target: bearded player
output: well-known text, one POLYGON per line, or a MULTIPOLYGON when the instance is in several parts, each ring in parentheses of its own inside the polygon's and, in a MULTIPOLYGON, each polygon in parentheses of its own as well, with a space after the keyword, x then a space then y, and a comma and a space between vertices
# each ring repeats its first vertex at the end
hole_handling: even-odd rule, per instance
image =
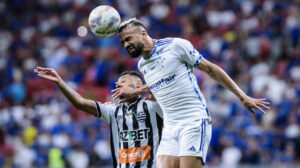
MULTIPOLYGON (((175 167, 186 168, 200 168, 204 166, 209 145, 212 133, 212 127, 211 116, 208 111, 205 99, 198 86, 194 72, 194 68, 203 71, 220 84, 235 94, 247 109, 254 113, 256 110, 262 113, 266 113, 263 109, 271 109, 266 105, 270 104, 263 99, 255 99, 246 95, 237 85, 221 68, 202 57, 189 41, 179 38, 152 39, 148 34, 144 25, 138 20, 134 18, 126 21, 120 24, 119 29, 120 41, 124 47, 133 58, 141 57, 138 63, 138 68, 144 76, 147 85, 149 85, 150 89, 163 111, 164 117, 164 126, 162 138, 157 153, 156 168, 171 168, 175 167)), ((121 101, 126 101, 126 99, 141 93, 142 91, 138 89, 134 91, 120 88, 114 91, 114 97, 126 97, 121 101)))

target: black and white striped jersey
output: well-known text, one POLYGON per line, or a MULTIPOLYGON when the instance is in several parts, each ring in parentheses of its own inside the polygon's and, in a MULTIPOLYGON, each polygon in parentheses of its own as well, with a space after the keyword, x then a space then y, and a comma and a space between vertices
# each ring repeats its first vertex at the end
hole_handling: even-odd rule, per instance
POLYGON ((111 147, 113 158, 114 167, 123 168, 155 168, 155 156, 161 137, 162 123, 162 119, 163 115, 160 107, 157 102, 147 101, 149 100, 138 99, 137 101, 127 106, 125 103, 120 104, 108 103, 103 104, 99 102, 95 101, 96 106, 98 115, 97 117, 101 119, 110 124, 111 132, 111 147))

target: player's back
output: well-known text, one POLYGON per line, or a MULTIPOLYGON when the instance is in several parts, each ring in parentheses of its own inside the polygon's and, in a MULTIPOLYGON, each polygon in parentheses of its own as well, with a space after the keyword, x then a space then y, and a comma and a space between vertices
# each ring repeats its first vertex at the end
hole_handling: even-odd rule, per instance
POLYGON ((178 38, 167 38, 165 39, 157 40, 154 48, 148 59, 141 58, 138 65, 139 70, 142 72, 147 83, 162 109, 164 113, 164 120, 165 126, 172 125, 179 125, 203 118, 211 118, 206 107, 206 102, 198 86, 195 75, 193 70, 193 66, 197 66, 201 60, 202 57, 194 47, 186 40, 178 38))

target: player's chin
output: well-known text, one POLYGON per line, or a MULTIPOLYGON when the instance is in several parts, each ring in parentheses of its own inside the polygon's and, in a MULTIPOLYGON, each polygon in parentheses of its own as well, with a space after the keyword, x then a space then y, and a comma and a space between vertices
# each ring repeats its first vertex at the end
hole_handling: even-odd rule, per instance
POLYGON ((129 52, 130 56, 133 58, 138 58, 139 57, 139 53, 138 55, 135 51, 133 52, 129 52))

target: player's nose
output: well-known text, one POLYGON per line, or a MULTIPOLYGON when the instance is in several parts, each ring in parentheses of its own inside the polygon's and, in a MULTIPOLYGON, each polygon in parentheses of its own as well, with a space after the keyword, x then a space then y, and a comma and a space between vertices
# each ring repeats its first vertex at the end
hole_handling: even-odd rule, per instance
POLYGON ((115 84, 116 88, 120 88, 121 86, 121 84, 117 82, 115 84))
POLYGON ((124 48, 127 49, 129 49, 127 48, 131 45, 127 42, 124 42, 124 48))

